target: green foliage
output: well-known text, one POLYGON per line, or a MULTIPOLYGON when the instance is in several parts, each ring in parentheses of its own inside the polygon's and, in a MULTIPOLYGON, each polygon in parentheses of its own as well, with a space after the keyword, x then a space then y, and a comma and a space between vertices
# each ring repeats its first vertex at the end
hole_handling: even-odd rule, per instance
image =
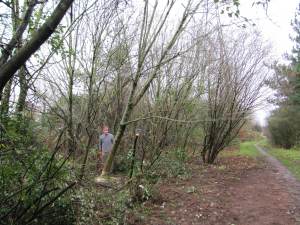
POLYGON ((256 148, 255 145, 256 141, 248 141, 246 142, 242 142, 238 145, 238 149, 237 151, 235 150, 232 151, 232 150, 222 152, 222 155, 226 157, 229 156, 243 156, 252 158, 256 158, 256 157, 260 156, 260 154, 256 148))
POLYGON ((188 177, 189 177, 190 173, 189 169, 186 166, 186 162, 188 158, 187 152, 183 149, 179 148, 176 148, 166 154, 163 154, 160 158, 158 162, 154 165, 154 168, 149 171, 147 175, 149 179, 157 180, 161 178, 168 178, 175 177, 184 179, 188 177))
POLYGON ((264 147, 265 148, 269 148, 269 142, 267 138, 261 138, 258 142, 257 140, 257 144, 260 146, 264 147))
POLYGON ((129 172, 130 166, 130 162, 132 158, 132 153, 130 150, 127 155, 123 154, 118 154, 114 162, 114 172, 117 173, 127 174, 129 172))
MULTIPOLYGON (((60 54, 64 57, 69 57, 75 54, 75 51, 64 43, 64 34, 66 31, 66 26, 60 24, 55 30, 47 41, 51 48, 51 51, 55 53, 56 54, 60 54)), ((37 57, 39 56, 37 55, 36 55, 37 57)), ((40 61, 41 63, 43 62, 41 61, 40 61)))
POLYGON ((277 91, 276 99, 272 101, 280 107, 274 111, 269 120, 269 129, 272 143, 277 145, 288 149, 296 145, 299 141, 300 127, 299 123, 300 95, 300 19, 300 8, 297 8, 294 20, 292 21, 292 25, 294 33, 290 39, 294 42, 294 46, 290 54, 286 54, 286 58, 290 61, 289 65, 275 65, 275 76, 268 82, 269 86, 277 91))
POLYGON ((240 144, 240 148, 238 154, 238 155, 252 157, 254 158, 259 156, 260 155, 254 144, 256 143, 252 141, 250 142, 245 142, 240 144))
POLYGON ((294 146, 299 140, 299 135, 300 129, 299 122, 299 111, 294 107, 284 107, 286 108, 281 107, 273 112, 268 121, 268 126, 271 138, 272 143, 274 144, 288 149, 294 146))
POLYGON ((38 134, 38 128, 34 122, 28 119, 25 119, 20 116, 21 115, 17 115, 10 118, 6 118, 2 120, 3 124, 5 124, 5 128, 6 132, 1 136, 1 142, 4 143, 9 143, 8 148, 10 144, 10 146, 18 149, 21 148, 23 149, 29 147, 30 149, 33 145, 37 145, 38 143, 35 134, 36 131, 38 134))
POLYGON ((177 148, 171 153, 173 153, 176 160, 177 161, 183 164, 184 163, 186 162, 188 158, 187 151, 181 148, 177 148))
POLYGON ((6 133, 4 133, 1 140, 0 161, 0 224, 56 224, 71 224, 73 220, 72 208, 70 194, 61 195, 60 192, 68 187, 68 183, 72 180, 71 171, 67 166, 63 157, 57 157, 40 144, 38 137, 34 134, 38 133, 38 127, 35 123, 28 119, 17 116, 6 120, 6 133), (50 220, 44 216, 45 214, 50 215, 52 219, 50 220))
MULTIPOLYGON (((135 205, 130 203, 130 192, 126 189, 116 192, 108 190, 103 190, 106 192, 100 192, 94 189, 91 193, 94 193, 90 196, 92 203, 93 207, 86 211, 90 216, 80 219, 80 224, 100 224, 109 225, 122 224, 126 224, 126 213, 134 209, 135 205)), ((85 196, 82 200, 86 201, 87 197, 85 196)))
POLYGON ((118 191, 114 189, 103 189, 87 181, 84 185, 78 188, 72 195, 72 199, 74 211, 76 215, 76 224, 81 225, 93 224, 94 225, 105 225, 126 224, 126 213, 133 210, 134 208, 139 206, 130 202, 130 194, 129 190, 125 188, 118 191))
POLYGON ((296 11, 294 19, 292 22, 292 26, 294 31, 294 37, 291 37, 291 39, 294 43, 294 46, 292 50, 292 54, 288 56, 292 63, 292 65, 295 69, 295 71, 300 72, 299 68, 300 60, 300 22, 300 9, 299 7, 296 11))
POLYGON ((269 153, 275 157, 280 161, 293 173, 296 178, 300 180, 300 149, 296 148, 288 150, 283 149, 279 148, 270 148, 269 153))
MULTIPOLYGON (((297 74, 294 78, 292 82, 293 86, 293 91, 291 95, 290 94, 289 98, 292 104, 299 107, 300 105, 300 74, 297 74)), ((300 64, 299 62, 299 66, 300 68, 300 64)), ((300 69, 296 69, 299 70, 300 73, 300 69)))

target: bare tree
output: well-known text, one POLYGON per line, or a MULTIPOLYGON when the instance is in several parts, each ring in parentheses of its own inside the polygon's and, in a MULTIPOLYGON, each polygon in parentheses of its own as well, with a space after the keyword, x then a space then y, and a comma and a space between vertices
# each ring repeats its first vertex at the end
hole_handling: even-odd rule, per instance
POLYGON ((264 61, 268 54, 268 50, 257 35, 249 37, 247 33, 243 33, 237 36, 234 41, 230 41, 220 29, 216 39, 210 39, 210 45, 206 51, 204 56, 207 60, 203 67, 203 72, 205 75, 205 85, 206 91, 202 98, 207 105, 206 111, 206 121, 203 125, 205 136, 203 142, 203 148, 201 152, 202 158, 205 163, 213 163, 220 151, 230 144, 246 121, 247 117, 251 114, 259 102, 261 95, 261 90, 263 86, 266 71, 264 61))
POLYGON ((119 146, 127 125, 126 123, 130 118, 135 106, 138 104, 150 86, 153 81, 157 76, 162 66, 167 62, 178 56, 179 52, 170 55, 172 49, 177 40, 186 27, 195 12, 201 3, 193 4, 193 0, 189 0, 186 5, 182 16, 177 27, 169 40, 166 44, 162 44, 162 48, 156 62, 148 72, 146 67, 147 63, 147 60, 164 28, 167 20, 174 6, 175 1, 170 1, 165 7, 162 14, 159 16, 160 20, 156 23, 154 19, 157 15, 158 0, 155 2, 151 13, 151 8, 148 1, 145 1, 142 22, 140 26, 140 32, 138 48, 137 65, 136 69, 132 76, 131 90, 128 98, 126 107, 124 111, 115 137, 115 141, 113 145, 112 150, 102 171, 102 176, 107 175, 111 169, 112 163, 116 155, 119 146), (148 75, 143 84, 141 84, 141 80, 145 73, 148 75), (142 85, 138 90, 139 85, 142 85))
MULTIPOLYGON (((63 138, 66 153, 67 151, 76 157, 82 157, 82 165, 80 173, 80 179, 84 175, 88 157, 91 147, 94 147, 97 140, 100 124, 103 124, 108 118, 108 109, 114 107, 112 100, 116 96, 111 92, 118 86, 124 86, 127 82, 121 79, 120 75, 124 67, 124 62, 117 66, 120 55, 117 53, 121 43, 126 47, 125 33, 126 25, 120 24, 119 13, 120 7, 116 7, 115 2, 100 1, 96 1, 89 10, 79 17, 84 9, 90 6, 90 1, 82 1, 77 4, 74 3, 69 22, 73 26, 71 30, 68 34, 68 38, 61 37, 62 43, 57 52, 49 61, 49 66, 43 69, 40 76, 40 87, 36 94, 47 107, 45 118, 48 120, 52 131, 49 131, 54 138, 61 128, 66 128, 63 138), (76 20, 75 25, 71 22, 76 20), (119 82, 114 82, 119 79, 119 82)), ((124 57, 126 62, 128 57, 125 53, 124 57)))

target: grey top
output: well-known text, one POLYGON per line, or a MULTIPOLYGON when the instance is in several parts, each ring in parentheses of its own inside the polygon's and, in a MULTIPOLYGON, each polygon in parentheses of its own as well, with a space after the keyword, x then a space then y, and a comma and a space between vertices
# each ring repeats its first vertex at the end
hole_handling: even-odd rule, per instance
POLYGON ((112 134, 108 133, 109 134, 104 134, 100 135, 99 139, 100 149, 101 150, 104 152, 110 152, 112 148, 114 140, 114 136, 112 134))

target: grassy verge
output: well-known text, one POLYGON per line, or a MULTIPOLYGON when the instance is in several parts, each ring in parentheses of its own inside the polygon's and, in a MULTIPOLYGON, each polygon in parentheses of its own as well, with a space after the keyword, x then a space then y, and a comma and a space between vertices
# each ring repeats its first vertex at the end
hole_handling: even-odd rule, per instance
POLYGON ((271 148, 271 146, 268 140, 266 139, 268 138, 263 138, 259 140, 256 142, 259 146, 260 146, 264 148, 269 149, 271 148))
POLYGON ((255 145, 256 142, 252 141, 247 141, 249 142, 244 142, 240 143, 239 149, 235 151, 224 151, 222 155, 226 157, 227 156, 244 156, 254 158, 258 157, 260 154, 256 148, 255 145))
POLYGON ((262 145, 270 150, 267 152, 276 158, 292 172, 295 177, 299 180, 300 180, 300 149, 298 148, 291 149, 287 150, 288 149, 276 148, 270 146, 272 145, 268 144, 262 145))
POLYGON ((253 141, 249 142, 244 142, 240 144, 240 149, 238 153, 238 155, 243 156, 254 157, 252 158, 257 157, 260 155, 260 154, 256 148, 255 146, 255 142, 253 141))

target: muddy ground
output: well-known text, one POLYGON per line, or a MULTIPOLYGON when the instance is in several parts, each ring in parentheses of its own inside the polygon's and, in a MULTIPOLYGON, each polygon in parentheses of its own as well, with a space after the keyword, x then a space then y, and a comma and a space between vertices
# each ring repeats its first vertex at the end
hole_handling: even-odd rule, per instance
POLYGON ((163 225, 161 224, 184 225, 200 224, 207 225, 289 225, 300 224, 300 205, 299 182, 295 180, 279 162, 267 154, 258 159, 254 159, 243 157, 225 157, 220 160, 217 165, 207 167, 202 165, 200 161, 196 159, 191 160, 189 164, 191 171, 191 177, 185 180, 171 179, 157 187, 159 195, 160 201, 152 203, 147 202, 144 206, 149 213, 143 221, 136 221, 135 224, 142 224, 163 225))

